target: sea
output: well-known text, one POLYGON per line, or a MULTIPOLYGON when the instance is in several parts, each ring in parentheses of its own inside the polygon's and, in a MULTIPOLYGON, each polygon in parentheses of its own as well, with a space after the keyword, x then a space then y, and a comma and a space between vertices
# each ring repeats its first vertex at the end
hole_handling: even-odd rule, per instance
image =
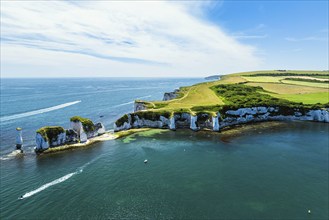
POLYGON ((328 219, 328 159, 329 123, 300 122, 262 123, 237 127, 231 130, 219 132, 180 130, 175 131, 161 130, 153 130, 139 133, 119 139, 97 143, 91 146, 47 155, 36 155, 33 149, 35 145, 35 132, 40 127, 57 125, 69 128, 69 118, 76 115, 89 118, 95 122, 102 122, 108 130, 113 129, 113 122, 124 114, 133 111, 134 100, 161 100, 164 92, 205 81, 200 78, 45 78, 41 79, 1 79, 0 148, 0 219, 328 219), (13 155, 17 127, 22 127, 24 143, 24 155, 17 156, 13 155))

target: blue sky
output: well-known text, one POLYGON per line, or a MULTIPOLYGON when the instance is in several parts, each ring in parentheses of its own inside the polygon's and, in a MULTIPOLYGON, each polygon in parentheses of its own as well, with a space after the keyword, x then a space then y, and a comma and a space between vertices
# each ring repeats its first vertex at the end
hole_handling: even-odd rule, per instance
POLYGON ((235 72, 268 69, 297 69, 320 70, 328 69, 328 1, 169 1, 137 2, 99 1, 95 2, 81 1, 37 1, 1 1, 1 77, 87 77, 122 76, 133 77, 140 76, 163 77, 200 77, 215 74, 225 74, 235 72))
POLYGON ((241 34, 240 40, 249 44, 255 45, 263 52, 266 59, 266 64, 271 68, 280 67, 284 68, 313 69, 328 69, 328 6, 328 1, 226 1, 219 4, 215 4, 207 9, 206 18, 219 25, 233 35, 237 35, 241 34))

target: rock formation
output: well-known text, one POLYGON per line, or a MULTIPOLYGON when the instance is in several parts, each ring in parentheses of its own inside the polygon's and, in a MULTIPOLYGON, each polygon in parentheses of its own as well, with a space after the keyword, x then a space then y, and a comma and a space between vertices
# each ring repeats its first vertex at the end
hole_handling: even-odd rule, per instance
POLYGON ((168 92, 164 93, 163 101, 166 101, 174 99, 178 97, 179 93, 179 89, 175 89, 173 92, 168 92))
POLYGON ((145 102, 135 101, 134 106, 134 112, 141 111, 142 110, 146 110, 147 108, 145 104, 145 102))
POLYGON ((75 116, 70 119, 70 128, 66 130, 62 127, 58 126, 49 126, 40 128, 36 132, 36 143, 35 152, 41 152, 49 148, 58 146, 66 144, 81 142, 81 143, 85 142, 89 139, 105 133, 106 131, 104 125, 101 123, 94 124, 90 119, 84 118, 77 116, 75 116))
POLYGON ((18 127, 16 129, 17 132, 16 137, 16 148, 17 150, 21 150, 22 153, 23 151, 22 149, 23 145, 22 130, 22 128, 18 127))
POLYGON ((61 145, 65 143, 66 141, 66 133, 63 127, 57 126, 46 126, 48 127, 43 127, 37 130, 36 133, 36 143, 37 145, 35 149, 37 151, 42 151, 48 149, 49 147, 53 147, 61 145))
POLYGON ((214 131, 218 131, 222 128, 233 125, 251 122, 270 121, 295 120, 313 121, 329 123, 329 109, 309 110, 305 112, 300 110, 294 110, 293 114, 288 114, 277 107, 271 107, 257 106, 259 107, 241 108, 234 110, 228 110, 222 113, 218 112, 214 115, 209 113, 199 113, 196 115, 186 112, 179 113, 157 112, 147 111, 127 114, 115 122, 114 129, 115 131, 126 130, 132 128, 140 128, 144 127, 155 128, 165 128, 173 130, 180 128, 189 128, 193 130, 205 129, 210 129, 214 131))

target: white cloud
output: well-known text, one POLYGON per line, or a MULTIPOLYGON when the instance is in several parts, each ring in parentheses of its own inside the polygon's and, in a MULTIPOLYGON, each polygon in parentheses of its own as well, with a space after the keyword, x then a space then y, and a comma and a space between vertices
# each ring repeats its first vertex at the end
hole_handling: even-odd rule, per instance
POLYGON ((312 36, 308 36, 310 37, 298 38, 286 37, 285 40, 293 42, 308 41, 328 41, 328 38, 324 37, 312 36))
POLYGON ((265 34, 263 35, 234 35, 234 38, 239 39, 261 39, 266 38, 269 36, 265 34))
POLYGON ((221 28, 200 19, 190 12, 190 6, 186 7, 182 4, 156 1, 142 2, 97 1, 89 2, 84 1, 66 2, 62 1, 56 2, 36 1, 32 2, 14 1, 1 2, 1 71, 2 77, 17 76, 38 76, 46 72, 52 76, 93 76, 197 76, 256 69, 261 65, 261 59, 256 56, 257 51, 254 47, 238 42, 234 36, 228 36, 221 28))

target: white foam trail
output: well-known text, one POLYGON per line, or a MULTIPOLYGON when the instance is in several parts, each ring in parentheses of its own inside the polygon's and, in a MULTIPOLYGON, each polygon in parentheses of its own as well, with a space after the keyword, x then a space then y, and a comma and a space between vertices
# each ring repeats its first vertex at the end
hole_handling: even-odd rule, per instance
POLYGON ((75 173, 70 173, 53 181, 43 185, 40 187, 34 190, 24 194, 24 195, 19 198, 20 199, 24 199, 34 195, 46 189, 51 186, 58 184, 65 181, 70 178, 74 175, 78 173, 79 172, 73 172, 75 173))
POLYGON ((110 107, 113 108, 118 107, 126 105, 132 104, 135 102, 133 101, 129 102, 128 102, 117 105, 110 107))
POLYGON ((13 115, 9 116, 5 116, 0 118, 0 122, 3 122, 20 118, 27 117, 31 116, 48 112, 56 110, 70 106, 81 102, 81 100, 78 101, 70 102, 47 108, 37 110, 23 113, 13 115))
POLYGON ((82 173, 85 168, 92 163, 96 161, 104 155, 102 155, 90 161, 78 168, 76 172, 73 172, 66 175, 55 180, 45 184, 38 188, 32 191, 26 193, 17 199, 24 199, 32 196, 52 186, 63 182, 75 175, 78 174, 82 173))
MULTIPOLYGON (((112 108, 114 108, 126 105, 132 104, 136 101, 131 101, 129 102, 128 102, 116 105, 111 107, 112 108)), ((151 97, 151 95, 147 95, 149 96, 138 97, 133 100, 138 100, 139 99, 151 97)))
POLYGON ((147 95, 147 96, 138 97, 134 100, 139 100, 139 99, 151 97, 151 95, 147 95))

